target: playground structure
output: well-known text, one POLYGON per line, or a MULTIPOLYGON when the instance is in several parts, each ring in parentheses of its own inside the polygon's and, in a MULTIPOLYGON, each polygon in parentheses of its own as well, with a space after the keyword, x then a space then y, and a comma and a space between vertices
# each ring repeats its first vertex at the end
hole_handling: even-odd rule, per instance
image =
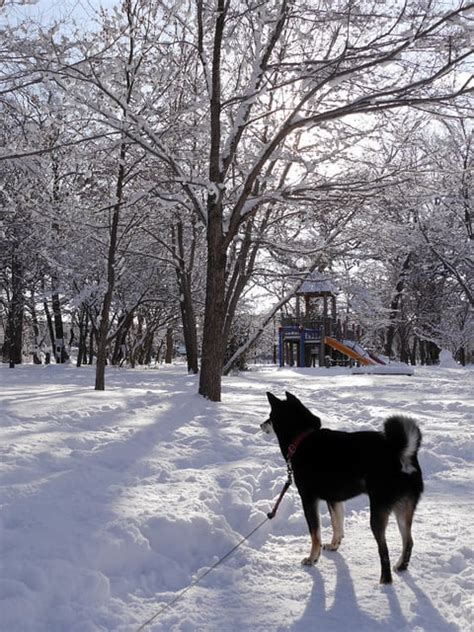
POLYGON ((294 316, 282 316, 278 334, 278 361, 280 368, 286 364, 301 367, 342 365, 377 366, 385 364, 382 360, 362 347, 359 342, 362 333, 360 327, 341 322, 337 315, 337 289, 331 281, 319 272, 313 271, 304 281, 296 294, 296 307, 294 316), (301 309, 302 300, 305 308, 301 309))

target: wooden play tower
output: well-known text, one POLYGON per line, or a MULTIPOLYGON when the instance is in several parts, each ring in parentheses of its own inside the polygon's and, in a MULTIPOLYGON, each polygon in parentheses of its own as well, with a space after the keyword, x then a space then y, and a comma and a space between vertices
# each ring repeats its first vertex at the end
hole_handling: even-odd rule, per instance
POLYGON ((280 367, 286 364, 299 367, 330 366, 335 363, 342 364, 356 363, 364 365, 383 363, 378 359, 372 356, 358 344, 361 332, 359 327, 342 324, 337 315, 337 288, 328 276, 314 270, 304 281, 295 295, 295 303, 294 316, 282 316, 278 334, 278 359, 280 367))

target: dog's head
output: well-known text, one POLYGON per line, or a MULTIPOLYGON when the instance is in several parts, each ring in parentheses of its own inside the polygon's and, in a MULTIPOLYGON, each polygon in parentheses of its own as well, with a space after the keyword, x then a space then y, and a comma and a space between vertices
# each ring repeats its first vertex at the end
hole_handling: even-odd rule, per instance
POLYGON ((290 393, 286 392, 286 400, 281 400, 271 393, 267 391, 267 397, 271 407, 270 417, 259 426, 266 433, 274 432, 279 439, 284 438, 290 440, 294 436, 302 432, 313 429, 316 430, 321 427, 321 420, 304 406, 298 398, 290 393))

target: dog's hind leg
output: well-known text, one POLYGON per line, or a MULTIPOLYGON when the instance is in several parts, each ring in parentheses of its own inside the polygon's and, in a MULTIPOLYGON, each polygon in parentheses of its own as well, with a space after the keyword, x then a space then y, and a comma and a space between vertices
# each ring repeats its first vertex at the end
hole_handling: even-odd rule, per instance
POLYGON ((380 583, 385 584, 392 583, 392 578, 390 564, 389 554, 385 536, 385 533, 390 513, 391 510, 374 503, 371 498, 370 509, 370 523, 373 534, 377 542, 381 566, 381 574, 380 583))
POLYGON ((336 551, 338 548, 344 536, 344 502, 327 501, 327 503, 331 519, 333 533, 331 542, 323 545, 324 550, 336 551))
POLYGON ((411 530, 416 503, 412 498, 405 498, 395 505, 394 510, 402 540, 402 552, 400 558, 394 567, 394 570, 399 571, 407 570, 410 559, 413 546, 413 541, 411 533, 411 530))
POLYGON ((311 548, 309 556, 302 560, 302 565, 312 565, 316 563, 320 557, 321 547, 321 536, 319 516, 318 503, 317 499, 308 500, 302 499, 304 512, 310 533, 311 539, 311 548))

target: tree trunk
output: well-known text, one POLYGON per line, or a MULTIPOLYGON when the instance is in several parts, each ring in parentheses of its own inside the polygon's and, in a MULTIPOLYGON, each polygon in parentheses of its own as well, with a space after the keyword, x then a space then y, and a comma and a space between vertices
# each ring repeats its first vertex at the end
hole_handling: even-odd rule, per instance
POLYGON ((126 359, 126 353, 124 353, 124 349, 126 349, 126 339, 133 321, 134 313, 133 311, 121 315, 119 322, 120 331, 116 338, 113 355, 111 360, 113 365, 119 365, 126 359))
POLYGON ((410 351, 410 362, 414 367, 416 364, 417 351, 418 343, 418 337, 415 336, 413 341, 413 345, 410 351))
POLYGON ((22 360, 23 327, 24 309, 23 282, 21 266, 14 252, 11 259, 11 300, 9 305, 3 350, 3 360, 9 362, 11 369, 17 364, 21 364, 22 360))
POLYGON ((192 223, 192 238, 188 257, 186 257, 183 232, 183 225, 182 221, 178 221, 176 225, 172 227, 172 238, 174 253, 176 264, 175 268, 180 299, 179 299, 185 349, 187 361, 188 373, 192 373, 197 374, 199 369, 198 364, 197 328, 192 293, 192 273, 194 262, 197 243, 197 237, 195 227, 195 222, 192 223))
POLYGON ((89 356, 87 361, 88 365, 93 365, 95 355, 95 351, 97 344, 97 331, 96 322, 92 310, 93 309, 89 307, 87 311, 88 315, 88 320, 90 324, 88 350, 89 356))
POLYGON ((40 353, 41 342, 40 339, 40 331, 37 314, 35 306, 36 298, 32 289, 31 296, 31 305, 30 309, 32 321, 32 325, 34 336, 34 347, 32 355, 33 357, 33 363, 36 365, 42 364, 40 353))
POLYGON ((55 336, 54 341, 54 355, 56 363, 64 363, 70 358, 65 348, 64 329, 59 295, 57 290, 58 284, 56 277, 52 279, 53 292, 52 290, 52 307, 54 323, 54 332, 55 336))
POLYGON ((97 356, 95 386, 95 390, 105 390, 105 369, 107 362, 107 350, 109 327, 110 311, 115 285, 115 263, 118 239, 118 231, 121 205, 123 196, 123 190, 125 178, 125 167, 126 145, 122 141, 119 154, 119 164, 116 187, 116 203, 113 209, 107 263, 107 286, 102 305, 97 338, 97 356))
POLYGON ((198 351, 197 336, 196 321, 192 299, 189 275, 183 274, 181 279, 179 279, 179 285, 181 297, 180 304, 181 315, 183 330, 184 341, 186 352, 188 373, 197 374, 199 369, 198 364, 198 351))
POLYGON ((387 328, 386 335, 385 349, 384 352, 386 356, 391 357, 393 352, 393 344, 397 328, 396 320, 398 316, 401 299, 405 283, 405 278, 410 265, 411 253, 409 253, 405 259, 393 294, 390 306, 390 324, 387 328))
MULTIPOLYGON (((143 331, 144 321, 143 315, 139 313, 137 316, 137 325, 133 329, 133 339, 130 350, 129 355, 129 360, 131 368, 135 368, 136 365, 142 363, 141 360, 143 353, 143 349, 144 335, 143 331)), ((132 325, 133 323, 133 317, 132 319, 132 325)))
MULTIPOLYGON (((95 390, 105 390, 105 368, 107 361, 107 346, 109 342, 110 310, 115 289, 115 266, 119 237, 119 223, 124 194, 124 189, 126 182, 126 168, 127 146, 125 133, 121 138, 118 155, 118 168, 115 186, 115 203, 112 210, 112 216, 110 228, 110 237, 107 260, 107 285, 102 305, 97 336, 97 356, 95 390)), ((124 126, 127 118, 127 109, 131 101, 135 82, 133 67, 136 63, 135 57, 134 24, 135 14, 130 3, 123 3, 129 23, 128 40, 128 64, 125 69, 126 91, 124 102, 121 106, 124 126)))
POLYGON ((221 401, 221 380, 225 351, 224 329, 225 321, 225 284, 226 254, 221 233, 220 220, 213 219, 210 211, 208 229, 208 246, 207 279, 204 322, 203 331, 201 369, 199 387, 199 394, 212 401, 221 401))
POLYGON ((420 361, 421 365, 426 365, 426 343, 423 339, 419 339, 418 346, 419 344, 419 349, 420 361))
POLYGON ((153 349, 154 331, 148 331, 146 335, 143 347, 143 364, 147 366, 151 364, 153 349))
POLYGON ((84 360, 85 354, 85 339, 87 329, 86 320, 86 314, 85 310, 82 305, 78 316, 79 337, 78 346, 78 353, 76 363, 77 368, 81 367, 82 363, 86 361, 84 360))
POLYGON ((400 361, 407 364, 409 363, 409 336, 407 331, 405 327, 403 327, 400 332, 400 361))
POLYGON ((439 364, 439 356, 440 350, 438 346, 433 342, 429 341, 427 347, 428 345, 429 363, 430 365, 434 365, 439 364))
MULTIPOLYGON (((58 290, 59 284, 58 278, 55 272, 51 273, 52 298, 52 308, 54 323, 54 339, 52 340, 53 350, 53 354, 56 362, 61 364, 65 362, 69 359, 65 346, 64 331, 59 294, 58 290)), ((53 200, 59 210, 61 202, 60 181, 60 167, 58 154, 57 156, 55 152, 51 152, 51 165, 53 177, 52 186, 52 192, 53 200)), ((57 237, 59 237, 60 229, 59 224, 54 222, 52 228, 57 237)))
POLYGON ((173 359, 173 331, 171 327, 168 327, 166 331, 166 340, 165 363, 167 364, 171 364, 173 359))
POLYGON ((95 390, 105 390, 105 369, 107 362, 107 342, 109 327, 109 314, 113 296, 115 272, 114 271, 115 243, 112 249, 112 238, 109 247, 108 276, 108 283, 106 292, 104 296, 101 312, 99 328, 97 334, 97 355, 95 385, 95 390))
POLYGON ((55 343, 55 339, 53 323, 46 296, 45 279, 44 281, 44 277, 41 282, 41 285, 43 293, 43 307, 45 314, 49 336, 50 338, 51 349, 54 357, 55 343))
POLYGON ((209 181, 213 188, 209 190, 207 201, 207 266, 205 311, 203 331, 201 369, 199 387, 199 393, 204 397, 216 402, 221 400, 221 383, 224 360, 225 342, 224 337, 225 311, 226 246, 223 231, 223 210, 222 203, 224 174, 222 170, 221 153, 221 57, 226 13, 230 5, 223 0, 217 0, 213 48, 211 83, 210 118, 209 181))
POLYGON ((163 348, 163 340, 161 340, 157 349, 155 357, 155 361, 158 365, 161 361, 161 352, 163 348))

